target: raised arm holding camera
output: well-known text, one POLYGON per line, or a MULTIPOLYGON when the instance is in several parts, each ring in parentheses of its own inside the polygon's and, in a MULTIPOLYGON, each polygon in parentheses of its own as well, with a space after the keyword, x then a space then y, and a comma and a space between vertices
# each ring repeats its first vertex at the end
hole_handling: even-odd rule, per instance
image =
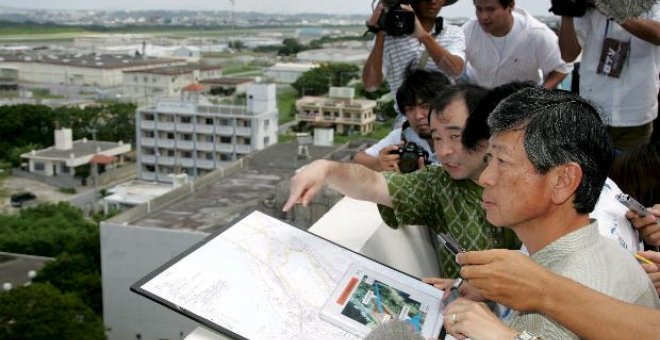
POLYGON ((374 9, 371 19, 366 23, 370 31, 374 32, 376 36, 372 50, 364 66, 362 80, 367 91, 373 91, 379 88, 383 81, 387 81, 390 91, 394 96, 404 80, 406 68, 417 68, 429 70, 439 70, 451 77, 459 77, 463 71, 465 43, 463 32, 456 26, 443 23, 442 17, 438 16, 442 7, 453 4, 458 0, 381 0, 374 9))

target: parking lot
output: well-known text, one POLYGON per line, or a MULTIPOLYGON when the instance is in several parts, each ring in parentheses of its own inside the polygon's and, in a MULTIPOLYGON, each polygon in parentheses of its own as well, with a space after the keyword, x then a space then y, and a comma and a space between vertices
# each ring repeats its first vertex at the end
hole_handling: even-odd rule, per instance
POLYGON ((26 191, 31 192, 37 197, 35 202, 31 202, 30 204, 36 203, 66 201, 72 198, 74 195, 59 192, 57 188, 51 186, 40 182, 24 178, 11 176, 4 179, 1 184, 2 190, 5 196, 0 203, 0 213, 5 214, 15 212, 19 209, 10 206, 10 196, 13 194, 26 191))

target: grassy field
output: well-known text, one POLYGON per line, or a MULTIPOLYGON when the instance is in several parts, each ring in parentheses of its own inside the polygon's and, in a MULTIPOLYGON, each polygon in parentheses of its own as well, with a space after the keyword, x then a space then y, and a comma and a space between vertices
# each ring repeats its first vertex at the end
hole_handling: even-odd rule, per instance
POLYGON ((291 121, 295 119, 295 112, 294 108, 295 102, 298 97, 298 94, 296 90, 292 88, 288 88, 286 89, 278 90, 277 97, 279 116, 279 124, 283 124, 291 121))

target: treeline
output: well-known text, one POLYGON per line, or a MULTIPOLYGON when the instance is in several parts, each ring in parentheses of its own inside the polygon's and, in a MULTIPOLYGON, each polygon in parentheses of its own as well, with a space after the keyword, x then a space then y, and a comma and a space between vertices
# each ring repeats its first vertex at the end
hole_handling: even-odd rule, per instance
POLYGON ((54 142, 54 130, 59 127, 72 129, 74 140, 84 138, 92 139, 95 135, 96 140, 109 141, 123 141, 127 143, 132 143, 135 137, 134 118, 136 108, 134 104, 118 103, 99 106, 89 106, 85 108, 69 107, 52 108, 42 105, 29 105, 25 104, 8 106, 0 106, 0 133, 3 137, 0 141, 0 161, 8 162, 13 166, 19 166, 21 161, 20 155, 32 150, 52 146, 54 142))
POLYGON ((102 317, 102 302, 99 233, 98 225, 85 218, 80 210, 65 203, 58 204, 45 204, 21 210, 18 215, 0 215, 0 251, 43 256, 55 257, 55 261, 50 262, 40 271, 29 286, 15 288, 7 292, 0 293, 0 339, 105 339, 102 317))

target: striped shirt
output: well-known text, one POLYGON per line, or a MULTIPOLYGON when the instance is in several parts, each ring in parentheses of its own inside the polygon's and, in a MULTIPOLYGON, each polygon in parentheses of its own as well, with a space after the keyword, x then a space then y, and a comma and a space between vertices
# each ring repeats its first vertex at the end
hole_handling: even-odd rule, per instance
MULTIPOLYGON (((416 38, 410 35, 396 37, 385 35, 383 57, 383 66, 384 78, 388 83, 391 93, 395 97, 398 89, 404 81, 406 68, 411 65, 412 69, 416 69, 421 58, 425 50, 425 46, 416 38)), ((452 25, 445 25, 442 31, 435 38, 439 45, 445 48, 448 52, 465 60, 465 39, 463 31, 459 27, 452 25)), ((430 56, 424 68, 430 71, 441 71, 430 56)))

